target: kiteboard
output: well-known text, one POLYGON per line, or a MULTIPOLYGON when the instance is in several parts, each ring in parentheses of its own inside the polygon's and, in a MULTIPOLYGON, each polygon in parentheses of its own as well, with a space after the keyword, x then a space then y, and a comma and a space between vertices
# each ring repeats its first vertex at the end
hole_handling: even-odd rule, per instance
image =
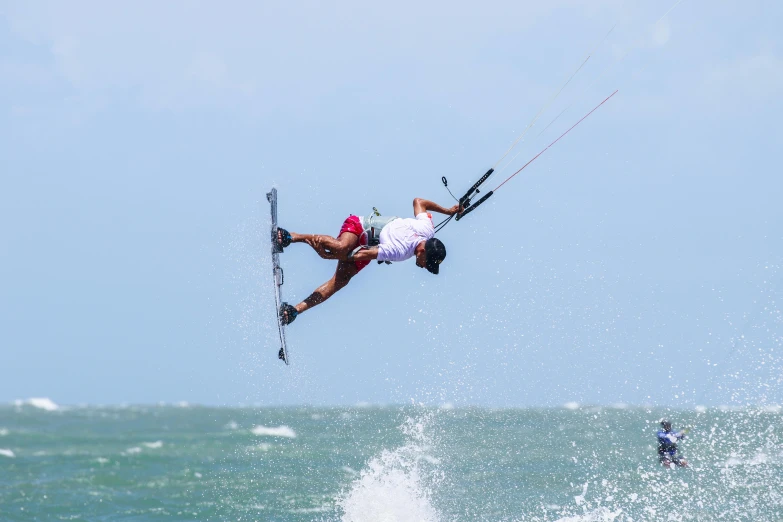
POLYGON ((283 252, 283 248, 278 244, 277 237, 278 222, 277 217, 277 191, 274 187, 266 196, 270 204, 271 216, 271 232, 270 236, 271 242, 272 266, 275 296, 275 311, 278 327, 281 346, 277 356, 288 366, 289 360, 285 335, 285 327, 280 316, 279 312, 282 301, 282 292, 281 288, 284 282, 284 275, 279 260, 279 254, 283 252))

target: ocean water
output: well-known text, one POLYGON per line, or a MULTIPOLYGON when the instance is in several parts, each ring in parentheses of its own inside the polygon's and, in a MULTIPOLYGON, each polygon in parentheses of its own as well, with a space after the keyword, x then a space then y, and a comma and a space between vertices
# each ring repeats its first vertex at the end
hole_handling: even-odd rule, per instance
POLYGON ((0 406, 0 521, 35 520, 143 521, 166 520, 405 522, 410 521, 783 521, 783 413, 777 408, 670 410, 639 407, 596 407, 572 405, 546 409, 497 409, 409 406, 334 408, 216 408, 188 406, 63 407, 42 399, 0 406), (691 468, 666 470, 659 466, 654 449, 657 421, 665 415, 678 427, 692 426, 689 436, 680 446, 691 468))

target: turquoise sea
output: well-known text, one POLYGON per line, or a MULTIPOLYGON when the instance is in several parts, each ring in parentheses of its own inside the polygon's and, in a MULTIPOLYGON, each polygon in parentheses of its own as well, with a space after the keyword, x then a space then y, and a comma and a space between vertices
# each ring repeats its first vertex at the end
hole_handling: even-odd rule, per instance
POLYGON ((595 407, 574 405, 545 409, 496 409, 410 406, 324 408, 302 407, 260 408, 219 408, 179 405, 104 407, 61 407, 44 399, 0 406, 0 520, 154 521, 158 520, 407 522, 412 521, 783 521, 783 412, 778 408, 668 410, 639 407, 595 407), (666 415, 678 427, 693 427, 681 447, 692 468, 668 470, 660 468, 655 453, 656 422, 666 415))

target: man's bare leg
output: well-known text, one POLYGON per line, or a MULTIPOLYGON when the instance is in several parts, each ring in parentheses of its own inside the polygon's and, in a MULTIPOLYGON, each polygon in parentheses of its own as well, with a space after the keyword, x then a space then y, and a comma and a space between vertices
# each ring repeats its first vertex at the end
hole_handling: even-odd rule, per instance
MULTIPOLYGON (((317 252, 319 256, 325 259, 338 260, 346 260, 351 251, 359 245, 359 236, 350 232, 344 232, 337 238, 326 235, 308 234, 299 234, 291 232, 292 243, 307 243, 317 252)), ((279 239, 282 243, 282 235, 278 232, 279 239)))
POLYGON ((341 289, 346 286, 349 282, 359 271, 353 261, 339 261, 334 275, 326 282, 320 286, 309 296, 302 302, 295 306, 296 310, 300 314, 307 310, 324 302, 341 289))

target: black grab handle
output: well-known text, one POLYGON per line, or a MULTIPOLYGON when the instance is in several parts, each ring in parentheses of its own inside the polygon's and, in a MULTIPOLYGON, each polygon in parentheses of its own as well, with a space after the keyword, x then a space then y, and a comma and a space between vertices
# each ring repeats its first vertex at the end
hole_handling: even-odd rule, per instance
MULTIPOLYGON (((478 187, 487 180, 490 175, 494 172, 494 168, 490 168, 465 194, 459 201, 460 206, 466 209, 471 206, 470 199, 473 195, 474 192, 479 193, 478 187)), ((456 218, 459 219, 459 216, 456 218)))
POLYGON ((473 205, 466 209, 461 213, 456 215, 455 219, 458 221, 465 216, 474 210, 493 195, 493 190, 487 193, 473 205))

